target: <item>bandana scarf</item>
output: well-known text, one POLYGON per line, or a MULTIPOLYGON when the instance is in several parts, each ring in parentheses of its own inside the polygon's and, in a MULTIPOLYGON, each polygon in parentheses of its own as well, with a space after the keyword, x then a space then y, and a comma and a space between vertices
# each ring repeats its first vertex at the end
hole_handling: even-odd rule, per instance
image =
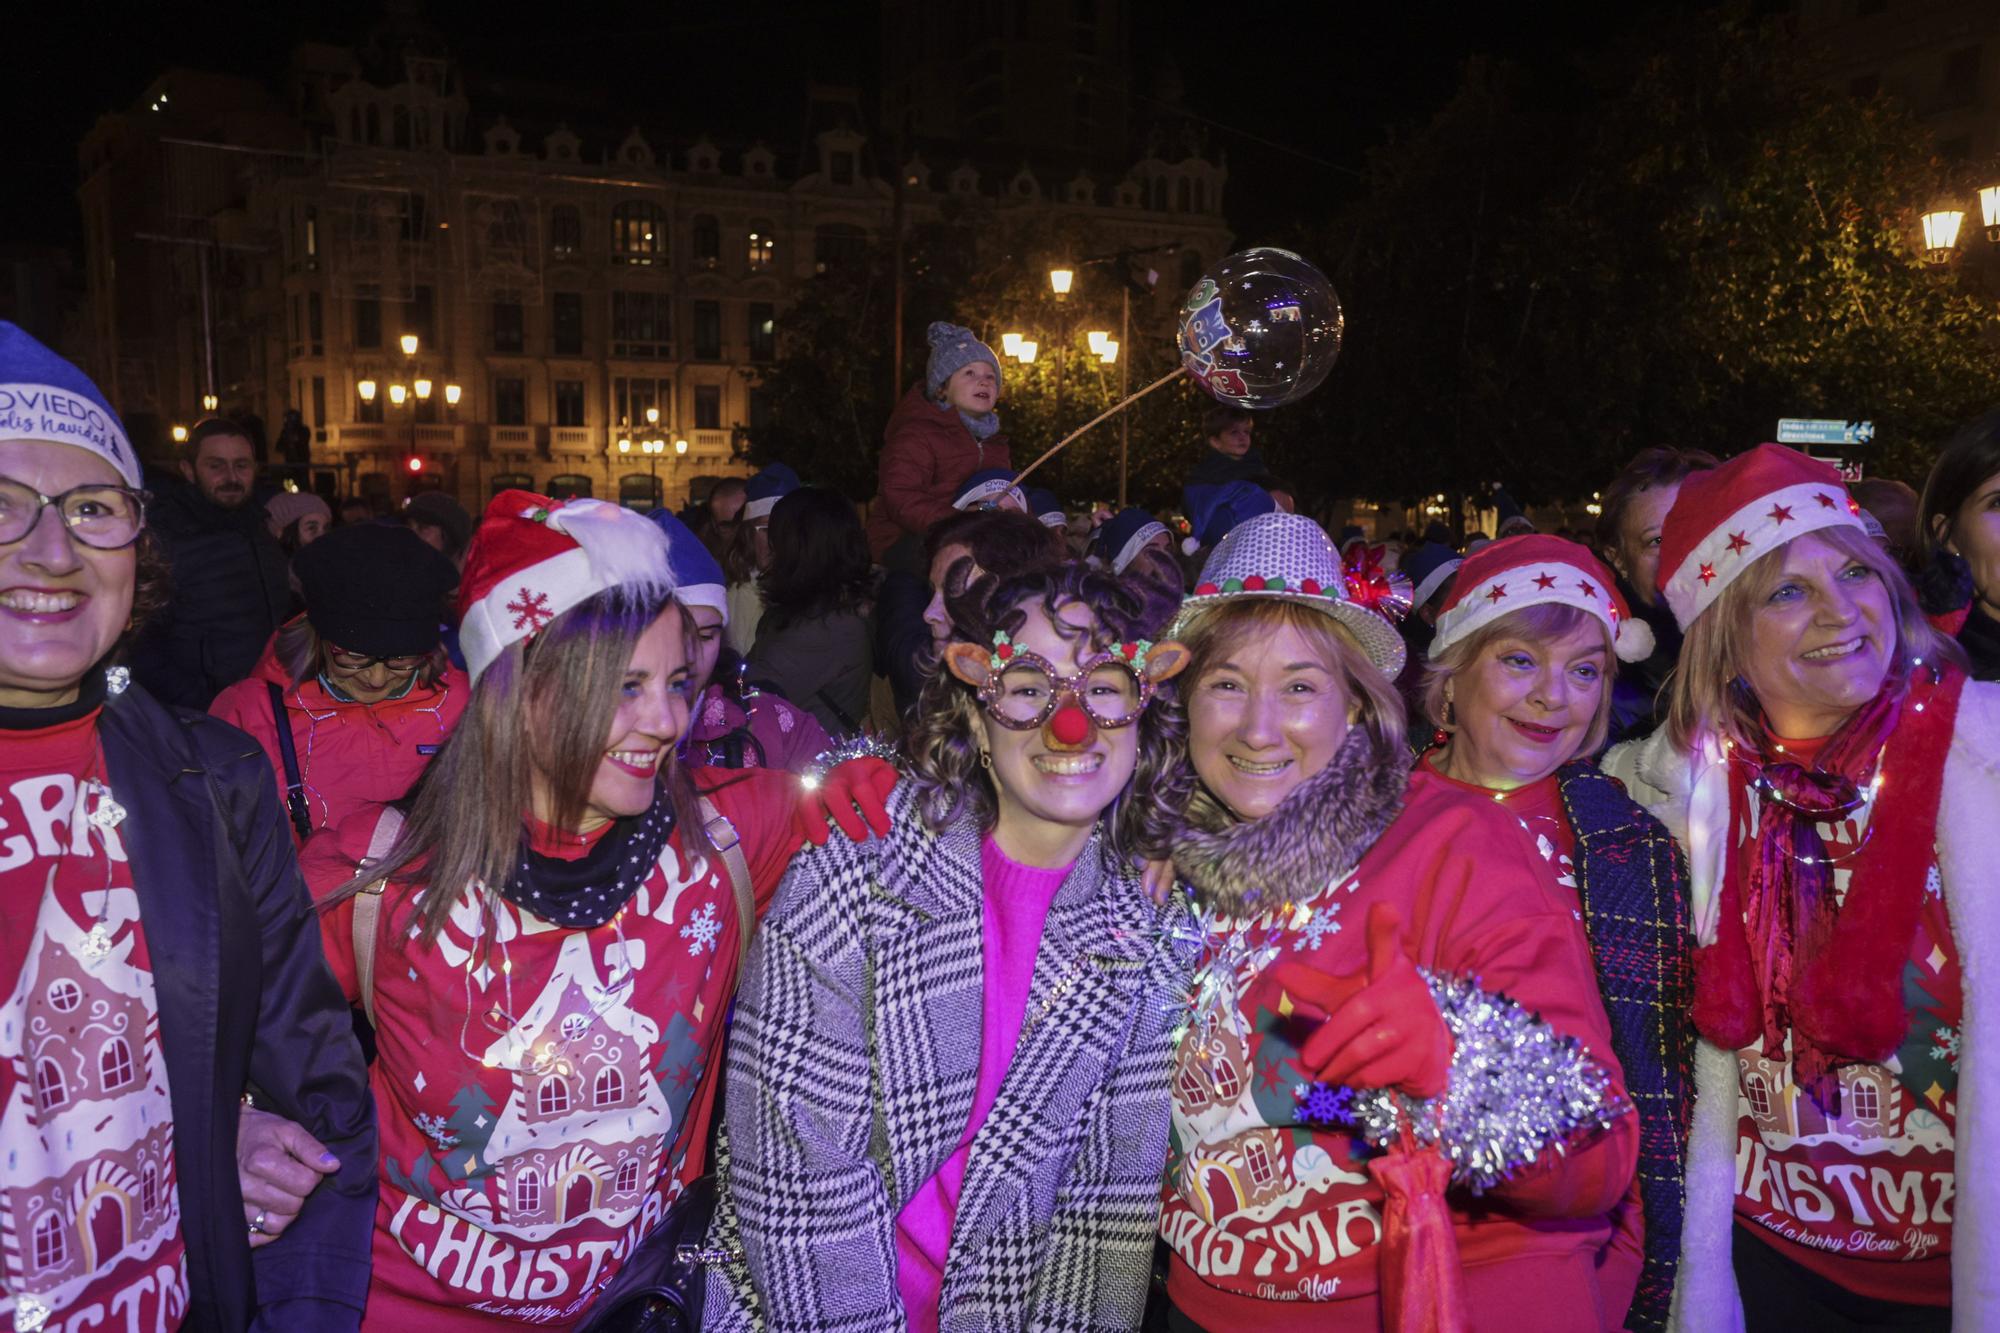
POLYGON ((1838 1070, 1848 1064, 1889 1058, 1908 1028, 1900 978, 1925 891, 1943 770, 1964 677, 1955 672, 1947 678, 1890 683, 1828 740, 1813 769, 1769 752, 1731 767, 1730 834, 1732 845, 1722 890, 1717 941, 1697 952, 1696 1027, 1710 1040, 1731 1051, 1759 1043, 1766 1058, 1782 1062, 1789 1032, 1796 1084, 1830 1115, 1839 1107, 1838 1070), (1881 785, 1861 845, 1845 854, 1852 872, 1844 902, 1834 902, 1834 867, 1816 825, 1851 818, 1865 806, 1863 787, 1879 755, 1881 785), (1737 844, 1753 792, 1759 798, 1755 839, 1737 844))
POLYGON ((612 920, 653 872, 676 823, 665 777, 657 785, 654 804, 641 815, 621 819, 582 857, 572 860, 545 856, 524 847, 517 870, 500 894, 519 908, 565 928, 594 928, 612 920))

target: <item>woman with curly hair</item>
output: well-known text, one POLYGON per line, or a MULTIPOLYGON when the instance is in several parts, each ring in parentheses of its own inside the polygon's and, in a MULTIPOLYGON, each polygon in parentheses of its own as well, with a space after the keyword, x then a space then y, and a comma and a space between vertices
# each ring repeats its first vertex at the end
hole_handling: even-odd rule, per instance
POLYGON ((753 951, 738 998, 727 1098, 732 1200, 747 1268, 733 1273, 727 1326, 782 1329, 1137 1328, 1144 1308, 1168 1127, 1170 1060, 1193 947, 1182 905, 1155 906, 1144 893, 1133 858, 1163 851, 1180 794, 1178 732, 1153 695, 1187 660, 1178 643, 1155 642, 1144 599, 1105 575, 1068 565, 978 586, 955 607, 957 628, 917 713, 888 837, 807 855, 788 875, 753 951))

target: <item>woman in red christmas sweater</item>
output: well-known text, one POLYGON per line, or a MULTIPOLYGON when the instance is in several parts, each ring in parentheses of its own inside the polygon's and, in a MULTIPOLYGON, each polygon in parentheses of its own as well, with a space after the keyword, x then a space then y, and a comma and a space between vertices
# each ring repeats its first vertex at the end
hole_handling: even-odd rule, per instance
POLYGON ((1678 1316, 1690 1328, 1990 1327, 2000 1322, 2000 1277, 1986 1231, 2000 1204, 1985 1099, 2000 1096, 2000 1077, 1980 1040, 1995 994, 1989 976, 2000 947, 2000 880, 1990 832, 2000 805, 2000 686, 1966 682, 1959 649, 1925 621, 1905 578, 1867 534, 1835 469, 1788 449, 1768 444, 1688 480, 1664 524, 1660 587, 1687 636, 1666 727, 1650 739, 1614 749, 1605 765, 1673 829, 1688 851, 1696 944, 1697 1097, 1689 1153, 1678 1316))
POLYGON ((463 721, 403 812, 370 810, 310 844, 305 861, 313 887, 333 904, 322 920, 335 975, 375 1021, 379 1054, 371 1076, 384 1134, 367 1328, 469 1328, 500 1320, 563 1328, 578 1321, 688 1181, 703 1172, 717 1061, 746 932, 802 840, 801 785, 790 774, 706 772, 692 779, 673 754, 687 723, 690 623, 673 597, 664 534, 640 516, 607 504, 506 492, 494 499, 467 557, 460 631, 473 684, 463 721))
POLYGON ((1352 600, 1332 544, 1309 519, 1274 513, 1241 524, 1216 549, 1178 624, 1193 657, 1184 677, 1191 763, 1201 782, 1173 857, 1204 918, 1207 945, 1174 1082, 1174 1146, 1162 1233, 1171 1248, 1171 1326, 1182 1329, 1312 1330, 1414 1326, 1599 1330, 1607 1325, 1595 1267, 1634 1172, 1636 1141, 1573 892, 1560 887, 1520 822, 1490 798, 1425 769, 1410 774, 1394 677, 1403 662, 1402 642, 1387 618, 1352 600))

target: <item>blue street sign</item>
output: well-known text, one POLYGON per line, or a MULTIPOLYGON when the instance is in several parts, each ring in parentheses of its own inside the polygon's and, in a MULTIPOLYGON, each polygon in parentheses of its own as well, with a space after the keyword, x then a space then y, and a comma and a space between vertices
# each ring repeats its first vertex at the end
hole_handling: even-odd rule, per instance
POLYGON ((1873 421, 1853 421, 1830 419, 1788 419, 1781 419, 1778 425, 1777 442, 1790 444, 1863 445, 1870 444, 1875 436, 1873 421))

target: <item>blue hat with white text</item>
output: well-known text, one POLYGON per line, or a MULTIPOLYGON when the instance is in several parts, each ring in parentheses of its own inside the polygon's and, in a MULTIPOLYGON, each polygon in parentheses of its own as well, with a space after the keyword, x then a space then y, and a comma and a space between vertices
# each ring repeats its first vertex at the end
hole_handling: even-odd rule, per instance
POLYGON ((0 320, 0 442, 33 441, 74 445, 99 456, 112 465, 129 487, 142 487, 141 468, 124 427, 104 396, 86 374, 13 323, 0 320))

